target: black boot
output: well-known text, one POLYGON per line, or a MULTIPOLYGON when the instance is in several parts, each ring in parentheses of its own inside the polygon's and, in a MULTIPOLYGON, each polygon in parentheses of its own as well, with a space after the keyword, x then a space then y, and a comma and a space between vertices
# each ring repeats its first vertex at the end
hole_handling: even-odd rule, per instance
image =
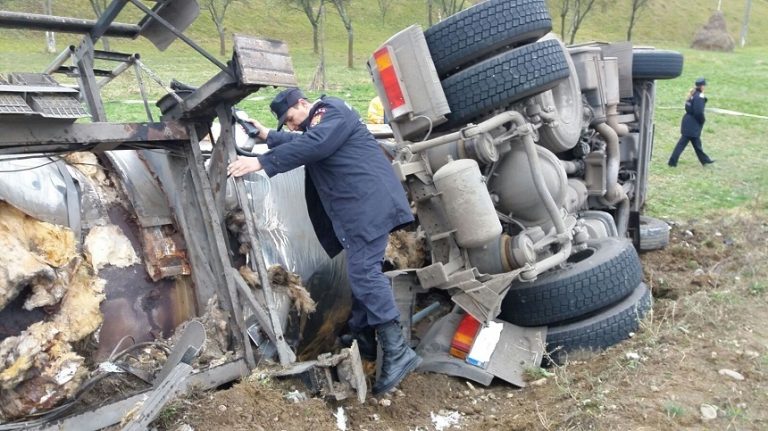
POLYGON ((376 333, 383 352, 383 358, 380 374, 373 387, 373 394, 379 394, 390 391, 403 380, 406 376, 420 365, 422 360, 406 343, 400 324, 396 321, 393 321, 376 327, 376 333))
POLYGON ((357 339, 358 345, 358 349, 362 358, 363 359, 372 362, 376 360, 377 352, 377 347, 374 328, 369 327, 358 332, 351 332, 340 336, 340 344, 345 347, 350 347, 353 341, 357 339))

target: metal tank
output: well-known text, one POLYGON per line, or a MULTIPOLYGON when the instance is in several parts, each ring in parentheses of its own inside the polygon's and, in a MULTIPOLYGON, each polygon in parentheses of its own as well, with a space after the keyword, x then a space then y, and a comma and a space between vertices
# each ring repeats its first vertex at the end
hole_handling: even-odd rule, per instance
POLYGON ((439 169, 433 176, 434 184, 441 196, 447 217, 454 228, 457 243, 462 247, 471 248, 479 247, 498 237, 503 230, 477 162, 470 159, 463 159, 450 162, 439 169))
MULTIPOLYGON (((504 156, 489 183, 490 189, 498 198, 498 207, 500 211, 513 217, 527 226, 532 226, 549 222, 551 219, 536 190, 531 172, 530 163, 523 147, 518 145, 504 156)), ((567 177, 564 169, 556 156, 550 151, 545 148, 538 146, 536 148, 546 186, 558 209, 562 207, 565 199, 567 187, 567 177)))

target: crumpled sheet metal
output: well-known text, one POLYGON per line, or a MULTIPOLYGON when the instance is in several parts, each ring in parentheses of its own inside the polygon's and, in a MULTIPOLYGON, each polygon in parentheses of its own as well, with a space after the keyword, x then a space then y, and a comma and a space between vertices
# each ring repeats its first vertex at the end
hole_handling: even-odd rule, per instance
POLYGON ((62 173, 51 158, 45 157, 12 160, 5 156, 0 156, 0 199, 4 200, 28 214, 32 214, 39 219, 50 223, 68 226, 68 215, 66 195, 67 191, 67 186, 63 175, 70 175, 66 173, 62 173))
MULTIPOLYGON (((302 167, 270 178, 260 173, 249 174, 244 180, 262 247, 263 255, 268 266, 279 265, 291 272, 299 275, 311 298, 315 303, 315 311, 302 317, 300 324, 288 326, 288 336, 298 342, 297 352, 302 359, 312 358, 332 348, 338 331, 346 322, 352 304, 346 269, 345 253, 331 259, 318 241, 308 214, 305 199, 305 171, 302 167)), ((242 236, 245 230, 242 220, 238 221, 229 216, 229 230, 242 236)), ((235 204, 230 182, 228 190, 228 209, 234 208, 235 204)))
MULTIPOLYGON (((316 269, 330 260, 318 240, 308 215, 304 194, 305 171, 303 167, 269 178, 259 172, 246 176, 244 182, 253 212, 267 266, 280 265, 289 271, 298 274, 302 280, 308 280, 316 269)), ((228 185, 228 195, 232 189, 231 181, 228 185)))
POLYGON ((108 156, 120 177, 122 185, 130 200, 139 224, 143 227, 149 227, 165 225, 173 223, 168 202, 160 186, 150 170, 141 158, 141 151, 107 151, 108 156))

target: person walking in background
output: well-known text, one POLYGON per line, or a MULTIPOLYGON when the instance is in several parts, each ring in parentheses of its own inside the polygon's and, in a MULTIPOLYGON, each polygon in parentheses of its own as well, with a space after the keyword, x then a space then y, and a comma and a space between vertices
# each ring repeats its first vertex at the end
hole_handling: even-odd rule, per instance
POLYGON ((695 87, 691 89, 685 104, 685 114, 683 117, 681 125, 681 136, 670 157, 668 163, 669 167, 676 167, 680 156, 687 146, 688 142, 691 142, 700 163, 704 166, 715 163, 703 150, 700 136, 705 122, 705 107, 707 99, 704 93, 707 81, 703 78, 698 78, 695 82, 695 87))

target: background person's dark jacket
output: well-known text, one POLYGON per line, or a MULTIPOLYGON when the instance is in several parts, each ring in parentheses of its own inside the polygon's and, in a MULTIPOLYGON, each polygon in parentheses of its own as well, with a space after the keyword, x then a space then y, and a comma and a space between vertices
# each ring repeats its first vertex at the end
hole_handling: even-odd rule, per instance
POLYGON ((361 238, 370 241, 414 220, 412 213, 403 188, 378 143, 362 122, 358 114, 342 100, 331 97, 323 97, 313 105, 306 120, 299 128, 306 131, 302 134, 270 131, 267 140, 270 151, 258 157, 266 175, 271 176, 305 165, 307 181, 305 195, 309 214, 319 241, 330 256, 334 256, 347 246, 350 238, 361 238))
POLYGON ((686 113, 682 119, 681 128, 681 133, 683 136, 694 137, 700 137, 703 126, 705 122, 705 107, 707 100, 705 96, 700 91, 696 90, 693 95, 685 104, 685 109, 686 113))

